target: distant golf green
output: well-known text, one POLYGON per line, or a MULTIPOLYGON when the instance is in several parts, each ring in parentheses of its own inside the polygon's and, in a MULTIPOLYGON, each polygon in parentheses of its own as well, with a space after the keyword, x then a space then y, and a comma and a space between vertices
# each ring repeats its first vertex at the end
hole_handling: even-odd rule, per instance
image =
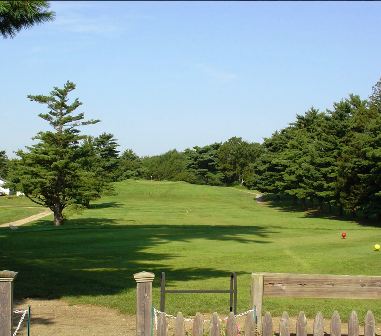
MULTIPOLYGON (((372 251, 373 244, 381 242, 381 229, 375 226, 365 226, 354 222, 312 216, 306 212, 292 211, 256 202, 255 195, 241 189, 192 185, 180 182, 125 181, 115 184, 117 195, 102 198, 89 209, 67 221, 63 227, 55 228, 48 220, 42 220, 14 230, 0 228, 1 267, 19 272, 15 287, 15 297, 63 298, 73 303, 88 303, 116 308, 123 312, 135 313, 135 284, 132 274, 144 270, 154 272, 156 276, 154 284, 154 305, 159 308, 159 278, 162 271, 166 272, 168 287, 192 289, 229 289, 229 272, 234 271, 238 274, 238 311, 250 309, 250 273, 255 271, 342 274, 381 275, 381 253, 372 251), (347 232, 347 239, 341 239, 341 231, 347 232)), ((279 316, 284 309, 292 315, 302 309, 311 317, 320 309, 327 318, 337 308, 345 321, 351 309, 356 309, 363 316, 367 309, 372 309, 376 316, 381 314, 381 307, 377 300, 265 299, 265 309, 279 316)), ((227 313, 229 304, 229 296, 224 294, 167 295, 167 311, 172 314, 181 311, 186 314, 193 314, 197 311, 227 313)))

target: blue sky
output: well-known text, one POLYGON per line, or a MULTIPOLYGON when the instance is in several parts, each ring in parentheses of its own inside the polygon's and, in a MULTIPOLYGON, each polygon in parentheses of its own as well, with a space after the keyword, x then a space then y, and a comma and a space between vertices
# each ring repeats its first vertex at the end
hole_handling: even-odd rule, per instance
POLYGON ((140 155, 158 154, 174 148, 178 149, 224 141, 233 136, 239 136, 249 141, 261 141, 294 120, 296 114, 303 113, 312 106, 323 110, 352 92, 366 98, 381 75, 381 45, 380 40, 381 2, 375 2, 199 2, 159 2, 51 2, 52 8, 56 13, 56 21, 21 31, 14 39, 0 39, 0 150, 5 149, 10 156, 16 150, 32 143, 31 138, 40 130, 46 127, 45 122, 36 115, 44 111, 44 107, 27 100, 27 94, 47 94, 55 86, 62 86, 68 79, 78 84, 75 94, 84 104, 81 109, 87 117, 101 119, 101 123, 83 129, 86 134, 99 135, 102 131, 113 133, 121 145, 121 150, 131 148, 140 155))

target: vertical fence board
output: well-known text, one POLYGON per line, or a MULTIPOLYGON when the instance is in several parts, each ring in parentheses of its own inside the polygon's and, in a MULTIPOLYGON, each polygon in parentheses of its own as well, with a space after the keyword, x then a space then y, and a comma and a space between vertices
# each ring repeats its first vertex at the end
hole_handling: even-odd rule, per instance
POLYGON ((216 312, 214 313, 213 313, 211 321, 210 336, 220 336, 220 323, 218 314, 216 312))
POLYGON ((321 312, 318 312, 315 318, 313 326, 313 335, 316 336, 324 336, 324 321, 323 316, 321 312))
POLYGON ((256 334, 256 324, 254 318, 254 313, 250 313, 246 315, 245 321, 244 332, 245 336, 255 336, 256 334))
POLYGON ((267 311, 264 317, 263 316, 262 329, 262 335, 265 336, 273 336, 273 326, 271 314, 268 312, 267 311))
POLYGON ((359 326, 357 314, 355 311, 352 311, 348 322, 348 336, 359 336, 359 326))
POLYGON ((282 316, 280 320, 279 327, 279 336, 290 336, 289 325, 289 316, 287 312, 283 312, 282 316))
POLYGON ((157 336, 166 336, 167 334, 167 323, 165 313, 158 313, 157 332, 157 336))
POLYGON ((193 322, 193 336, 203 336, 203 318, 201 314, 199 313, 197 313, 193 322))
POLYGON ((263 295, 264 287, 263 280, 264 282, 263 275, 256 274, 252 274, 252 283, 251 287, 252 307, 255 307, 256 311, 257 321, 257 326, 260 333, 262 329, 262 313, 263 295))
POLYGON ((341 319, 339 313, 336 311, 335 310, 332 316, 330 327, 330 336, 341 336, 341 319))
POLYGON ((304 312, 300 312, 297 319, 296 326, 296 335, 299 336, 307 336, 307 320, 305 316, 304 312))
POLYGON ((368 311, 365 318, 364 332, 364 336, 375 336, 375 319, 373 313, 370 311, 368 311))
POLYGON ((238 328, 237 326, 236 319, 233 312, 230 312, 227 320, 226 331, 226 335, 229 336, 237 336, 238 332, 238 328))
POLYGON ((178 312, 175 322, 175 336, 185 336, 184 318, 181 312, 178 312))

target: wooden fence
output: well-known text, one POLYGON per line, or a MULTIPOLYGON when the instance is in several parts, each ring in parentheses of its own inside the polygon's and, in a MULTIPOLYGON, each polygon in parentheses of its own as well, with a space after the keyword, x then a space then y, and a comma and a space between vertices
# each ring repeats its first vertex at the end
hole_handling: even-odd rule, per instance
MULTIPOLYGON (((169 333, 169 320, 168 315, 164 312, 155 311, 152 306, 152 284, 154 277, 154 273, 142 272, 134 275, 137 286, 136 336, 151 336, 155 333, 158 336, 166 336, 174 334, 176 336, 202 336, 206 335, 215 336, 222 336, 220 335, 233 336, 241 335, 250 336, 274 336, 275 333, 281 336, 291 336, 289 335, 304 336, 310 335, 317 336, 323 336, 329 334, 332 336, 339 336, 343 335, 354 336, 359 336, 360 332, 359 320, 356 311, 351 312, 348 322, 348 329, 342 331, 342 325, 340 316, 337 311, 334 312, 330 321, 329 327, 324 327, 324 320, 320 311, 316 316, 312 327, 307 328, 307 319, 304 313, 300 312, 294 325, 289 318, 288 313, 284 312, 278 322, 273 321, 272 317, 268 312, 262 317, 256 314, 255 306, 245 315, 243 328, 239 329, 236 316, 231 312, 226 319, 221 319, 217 313, 213 313, 210 320, 204 320, 203 316, 199 313, 192 319, 185 319, 182 313, 178 313, 176 317, 173 317, 173 332, 169 333), (185 327, 187 321, 191 323, 191 334, 185 327), (274 327, 275 323, 279 324, 279 327, 274 327)), ((376 324, 374 314, 369 310, 365 317, 363 331, 361 335, 368 336, 376 336, 376 324)), ((365 287, 368 282, 363 282, 364 278, 356 278, 348 277, 345 283, 358 282, 362 283, 362 287, 365 287)), ((289 276, 284 282, 290 281, 299 286, 299 281, 295 282, 293 277, 289 276)), ((379 279, 365 279, 371 281, 378 289, 379 279)), ((263 277, 259 277, 259 282, 263 283, 263 277)), ((367 288, 368 292, 375 290, 367 288)), ((339 282, 344 283, 342 278, 339 282)), ((258 281, 258 277, 253 280, 258 281)), ((307 283, 305 278, 303 283, 307 283)), ((330 286, 335 286, 332 282, 330 286)), ((348 288, 349 291, 353 283, 348 288)), ((263 295, 263 288, 261 292, 263 295)))
POLYGON ((16 277, 17 273, 15 272, 5 270, 0 272, 0 336, 12 336, 13 316, 13 286, 14 286, 13 282, 16 277))
MULTIPOLYGON (((232 311, 226 319, 226 328, 217 313, 213 313, 210 321, 208 321, 209 327, 205 328, 204 317, 198 312, 192 322, 192 329, 191 334, 194 336, 204 336, 202 335, 219 336, 223 335, 230 336, 236 336, 240 334, 248 336, 256 336, 256 325, 254 320, 254 316, 252 312, 246 315, 243 331, 239 330, 237 322, 234 314, 232 311)), ((165 336, 169 335, 168 328, 168 321, 165 313, 158 313, 156 336, 165 336)), ((178 313, 174 323, 174 330, 173 334, 176 336, 182 336, 189 335, 189 333, 185 331, 185 320, 182 313, 178 313)))
MULTIPOLYGON (((324 298, 361 299, 381 299, 381 276, 343 275, 307 274, 283 273, 252 273, 252 283, 251 288, 252 302, 252 306, 256 308, 257 317, 262 315, 263 296, 276 297, 324 298)), ((261 318, 258 321, 258 329, 262 329, 261 318)))
MULTIPOLYGON (((262 320, 262 336, 274 336, 274 334, 281 336, 289 336, 293 334, 297 336, 305 336, 309 335, 318 336, 323 336, 329 334, 332 336, 339 336, 343 335, 354 336, 360 336, 360 330, 359 320, 356 312, 353 310, 349 317, 347 330, 342 333, 342 325, 339 313, 335 311, 332 316, 329 326, 325 331, 323 315, 319 312, 314 319, 313 325, 308 331, 307 324, 307 319, 304 313, 300 312, 294 325, 290 321, 288 313, 284 312, 281 318, 277 319, 279 326, 276 326, 271 316, 267 311, 262 320), (294 333, 290 330, 295 330, 294 333)), ((226 320, 226 326, 224 320, 219 317, 217 313, 213 314, 211 320, 205 321, 203 317, 200 313, 196 314, 195 318, 191 321, 191 335, 196 336, 210 335, 211 336, 222 336, 220 335, 233 336, 241 335, 250 336, 261 334, 256 325, 253 312, 251 312, 246 315, 243 328, 239 328, 237 320, 234 314, 231 312, 226 320)), ((182 336, 189 335, 190 333, 185 330, 185 319, 181 313, 178 313, 173 324, 174 325, 173 332, 169 332, 168 318, 164 312, 157 313, 157 321, 154 326, 157 336, 168 336, 173 334, 175 336, 182 336)), ((361 335, 368 336, 375 336, 376 332, 375 318, 372 312, 369 310, 365 317, 363 333, 361 335)))

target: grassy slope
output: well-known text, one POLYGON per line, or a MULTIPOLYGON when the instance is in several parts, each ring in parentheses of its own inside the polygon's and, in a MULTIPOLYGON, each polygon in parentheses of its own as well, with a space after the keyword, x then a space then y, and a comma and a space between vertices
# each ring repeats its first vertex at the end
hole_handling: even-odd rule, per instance
MULTIPOLYGON (((189 185, 185 183, 164 183, 144 181, 128 181, 117 184, 118 195, 103 198, 91 209, 72 219, 63 228, 53 228, 49 222, 41 221, 16 231, 0 229, 1 267, 20 272, 16 287, 16 297, 64 297, 72 302, 98 304, 117 308, 124 312, 133 313, 135 306, 135 285, 132 274, 142 270, 153 271, 157 277, 154 284, 154 305, 159 306, 159 275, 161 271, 167 272, 168 286, 180 288, 228 288, 228 276, 230 271, 238 272, 239 300, 238 310, 246 310, 250 305, 249 295, 250 271, 350 274, 380 274, 380 253, 372 252, 372 244, 381 241, 381 229, 361 226, 353 222, 319 218, 311 218, 300 212, 288 212, 255 203, 254 196, 236 189, 189 185), (339 235, 345 229, 349 238, 343 241, 339 235)), ((319 309, 328 316, 336 308, 345 316, 354 308, 363 313, 370 307, 379 317, 381 308, 376 301, 350 300, 341 301, 315 300, 267 299, 264 306, 274 314, 280 314, 282 310, 287 310, 292 314, 301 309, 311 316, 319 309)), ((167 295, 167 309, 171 314, 179 310, 191 315, 197 310, 207 312, 213 311, 226 312, 228 308, 228 295, 167 295)))
POLYGON ((6 223, 24 218, 38 213, 43 211, 43 208, 35 204, 25 197, 14 197, 0 196, 0 224, 6 223))

